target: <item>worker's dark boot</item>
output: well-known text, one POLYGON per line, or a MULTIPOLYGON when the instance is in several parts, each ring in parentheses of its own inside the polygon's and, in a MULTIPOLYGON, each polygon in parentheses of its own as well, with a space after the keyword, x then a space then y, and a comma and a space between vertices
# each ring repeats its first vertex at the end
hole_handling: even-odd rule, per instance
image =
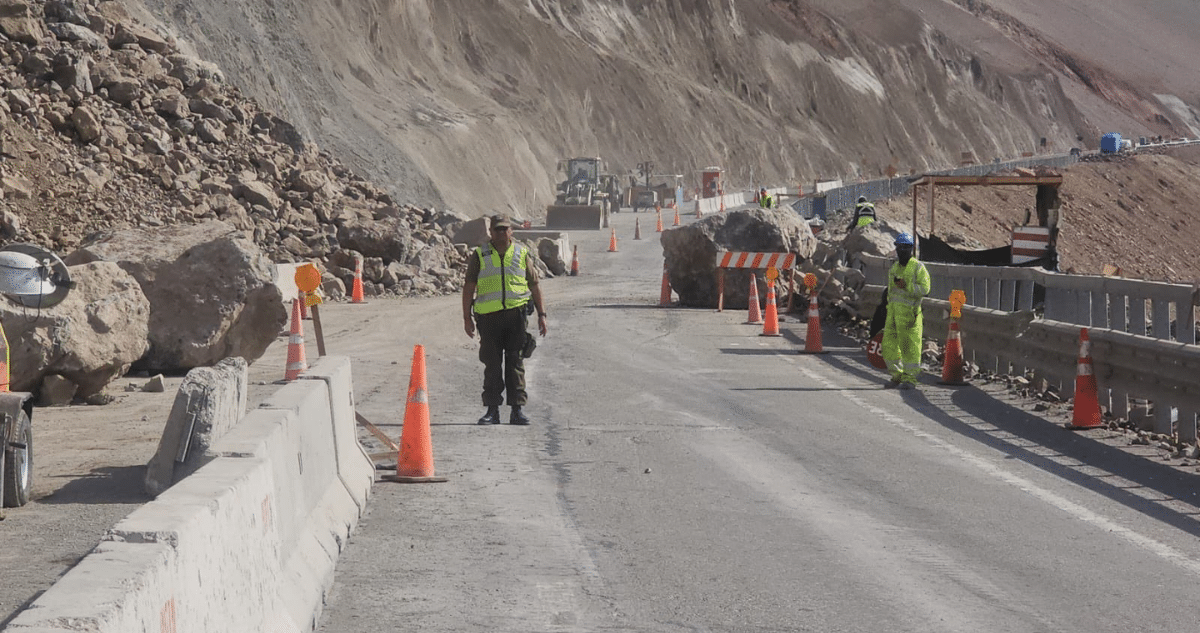
POLYGON ((501 423, 499 411, 499 406, 489 406, 484 416, 483 416, 478 420, 477 424, 482 425, 497 424, 501 423))
POLYGON ((513 406, 510 418, 510 424, 515 425, 530 425, 530 420, 522 411, 522 406, 513 406))

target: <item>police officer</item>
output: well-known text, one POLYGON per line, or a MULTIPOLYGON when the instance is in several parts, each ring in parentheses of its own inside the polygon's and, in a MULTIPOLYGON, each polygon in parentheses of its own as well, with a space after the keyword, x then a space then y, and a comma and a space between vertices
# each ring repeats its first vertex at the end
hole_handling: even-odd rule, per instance
POLYGON ((531 420, 521 411, 527 402, 522 354, 530 337, 527 331, 527 308, 531 300, 537 314, 538 330, 543 337, 547 334, 546 314, 536 269, 530 264, 530 250, 512 239, 512 223, 507 217, 496 215, 490 219, 490 240, 475 250, 468 264, 463 290, 462 303, 465 333, 473 339, 477 325, 481 342, 479 357, 485 366, 482 397, 486 412, 477 422, 481 425, 500 423, 499 407, 503 402, 506 389, 508 402, 512 409, 509 422, 515 425, 528 425, 531 420))
POLYGON ((773 197, 769 194, 765 188, 760 188, 759 202, 761 207, 769 209, 773 207, 774 203, 773 197))
POLYGON ((890 269, 887 291, 887 313, 881 351, 891 377, 885 388, 913 389, 921 370, 920 359, 922 348, 923 322, 921 306, 922 299, 931 291, 931 280, 926 267, 914 257, 914 240, 909 234, 901 232, 894 241, 897 259, 890 269))
POLYGON ((847 230, 851 231, 859 227, 866 226, 872 223, 876 220, 876 215, 873 203, 869 202, 865 196, 860 196, 856 203, 853 217, 850 225, 847 230))

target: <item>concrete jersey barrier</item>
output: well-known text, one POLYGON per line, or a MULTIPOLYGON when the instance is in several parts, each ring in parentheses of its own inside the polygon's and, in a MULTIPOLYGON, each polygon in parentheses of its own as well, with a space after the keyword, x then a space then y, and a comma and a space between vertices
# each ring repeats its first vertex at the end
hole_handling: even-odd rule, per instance
POLYGON ((97 547, 12 621, 6 632, 43 633, 86 630, 101 633, 160 630, 164 633, 245 632, 288 633, 313 630, 332 580, 336 560, 365 507, 374 477, 373 465, 356 439, 349 358, 325 356, 317 361, 303 379, 285 385, 210 448, 210 462, 115 525, 97 547))

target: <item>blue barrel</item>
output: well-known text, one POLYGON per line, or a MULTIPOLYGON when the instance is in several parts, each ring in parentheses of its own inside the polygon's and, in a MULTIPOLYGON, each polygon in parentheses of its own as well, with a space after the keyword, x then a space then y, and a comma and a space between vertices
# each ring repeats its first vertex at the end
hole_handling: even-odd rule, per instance
POLYGON ((1121 135, 1118 133, 1107 133, 1102 136, 1100 144, 1100 149, 1101 153, 1115 153, 1119 152, 1121 145, 1121 135))

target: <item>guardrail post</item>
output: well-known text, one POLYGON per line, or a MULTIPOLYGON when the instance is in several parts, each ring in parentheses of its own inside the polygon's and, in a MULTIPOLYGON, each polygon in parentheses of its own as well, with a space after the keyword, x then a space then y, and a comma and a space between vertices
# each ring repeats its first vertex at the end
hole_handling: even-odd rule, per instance
POLYGON ((1180 441, 1192 443, 1197 441, 1197 411, 1186 409, 1180 409, 1177 424, 1177 430, 1180 441))

